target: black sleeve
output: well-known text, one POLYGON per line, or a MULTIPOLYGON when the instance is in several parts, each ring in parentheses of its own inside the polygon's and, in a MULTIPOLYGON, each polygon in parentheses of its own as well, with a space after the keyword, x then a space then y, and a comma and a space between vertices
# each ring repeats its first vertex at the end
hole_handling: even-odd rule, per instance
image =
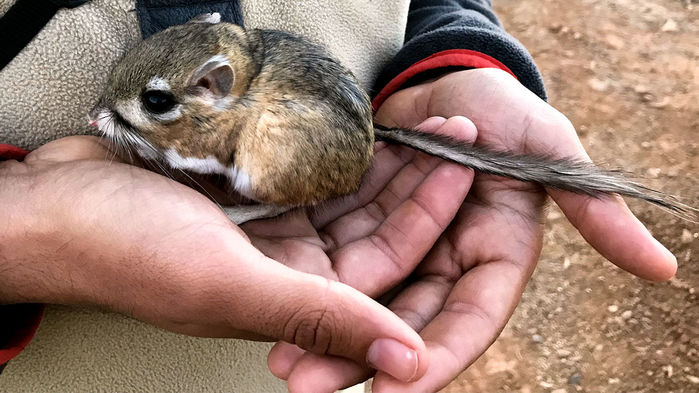
POLYGON ((495 59, 506 66, 519 80, 524 86, 545 100, 546 95, 541 76, 530 54, 517 40, 505 32, 493 11, 491 0, 413 0, 410 5, 404 46, 382 71, 376 83, 376 92, 384 87, 399 74, 421 60, 446 50, 463 49, 480 53, 495 59))

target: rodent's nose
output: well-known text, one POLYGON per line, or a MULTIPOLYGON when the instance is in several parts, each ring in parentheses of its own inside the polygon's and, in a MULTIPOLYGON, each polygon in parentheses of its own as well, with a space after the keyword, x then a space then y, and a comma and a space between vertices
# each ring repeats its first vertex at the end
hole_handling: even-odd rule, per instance
POLYGON ((92 127, 97 127, 97 121, 93 115, 92 111, 89 113, 88 113, 86 117, 89 125, 92 127))
POLYGON ((93 127, 98 127, 98 119, 99 115, 105 110, 100 106, 98 105, 93 108, 87 115, 88 124, 93 127))

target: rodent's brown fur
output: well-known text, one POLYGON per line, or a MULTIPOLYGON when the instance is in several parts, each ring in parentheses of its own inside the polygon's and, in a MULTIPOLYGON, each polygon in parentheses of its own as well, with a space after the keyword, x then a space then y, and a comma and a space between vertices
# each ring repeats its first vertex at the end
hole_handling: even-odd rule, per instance
POLYGON ((237 25, 196 23, 173 27, 135 47, 116 68, 98 107, 115 108, 115 100, 126 99, 139 94, 150 78, 158 76, 168 79, 176 96, 186 97, 188 77, 197 66, 216 54, 225 55, 235 72, 235 80, 231 93, 233 99, 227 109, 222 111, 197 101, 187 102, 178 121, 165 124, 156 123, 133 131, 161 149, 173 148, 183 157, 204 157, 213 156, 225 165, 234 164, 245 171, 253 181, 254 199, 266 203, 297 206, 312 204, 356 191, 373 158, 373 131, 368 96, 357 97, 357 104, 349 107, 336 104, 330 96, 327 103, 318 102, 318 91, 328 90, 328 86, 356 85, 357 81, 351 73, 337 64, 319 46, 315 52, 308 52, 308 43, 288 34, 264 31, 245 31, 237 25), (328 73, 319 78, 308 78, 304 84, 298 83, 319 62, 326 62, 328 73))

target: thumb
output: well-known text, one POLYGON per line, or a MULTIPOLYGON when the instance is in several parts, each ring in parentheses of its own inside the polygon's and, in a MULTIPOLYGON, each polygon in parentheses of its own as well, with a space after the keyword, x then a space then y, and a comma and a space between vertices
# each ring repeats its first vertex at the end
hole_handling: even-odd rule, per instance
POLYGON ((79 135, 75 136, 65 137, 48 143, 31 152, 25 157, 24 162, 28 164, 32 164, 44 162, 49 164, 59 162, 64 162, 82 160, 99 160, 120 161, 114 153, 110 153, 105 140, 101 138, 92 136, 79 135))
POLYGON ((253 246, 248 246, 259 254, 259 258, 246 258, 250 263, 245 263, 244 276, 232 277, 239 289, 235 295, 234 309, 230 310, 236 321, 236 328, 275 338, 298 346, 313 353, 333 355, 351 359, 360 364, 365 364, 389 374, 400 380, 409 381, 419 378, 426 370, 427 366, 425 345, 418 334, 393 313, 362 293, 344 284, 315 275, 296 271, 262 255, 253 246))

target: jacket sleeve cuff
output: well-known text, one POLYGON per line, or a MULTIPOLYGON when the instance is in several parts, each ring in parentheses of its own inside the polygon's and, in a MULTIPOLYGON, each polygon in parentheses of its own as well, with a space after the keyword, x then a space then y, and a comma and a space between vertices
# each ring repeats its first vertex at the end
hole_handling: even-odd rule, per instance
POLYGON ((23 159, 29 152, 16 146, 5 144, 0 143, 0 161, 4 160, 8 160, 12 159, 19 160, 23 159))
MULTIPOLYGON (((39 304, 16 304, 0 306, 0 340, 0 371, 7 362, 18 355, 32 339, 40 323, 43 313, 43 305, 39 304)), ((11 159, 22 160, 29 151, 10 145, 4 144, 0 144, 0 161, 11 159)))
POLYGON ((39 304, 17 304, 0 306, 0 320, 4 321, 0 327, 0 365, 4 365, 10 360, 17 356, 28 344, 32 339, 40 323, 43 313, 43 305, 39 304))
POLYGON ((378 109, 388 97, 403 87, 413 78, 427 71, 450 67, 475 68, 496 68, 507 72, 516 78, 515 74, 506 66, 501 62, 494 58, 482 53, 465 49, 451 49, 436 53, 413 64, 389 81, 379 92, 375 97, 372 102, 374 110, 378 109))

